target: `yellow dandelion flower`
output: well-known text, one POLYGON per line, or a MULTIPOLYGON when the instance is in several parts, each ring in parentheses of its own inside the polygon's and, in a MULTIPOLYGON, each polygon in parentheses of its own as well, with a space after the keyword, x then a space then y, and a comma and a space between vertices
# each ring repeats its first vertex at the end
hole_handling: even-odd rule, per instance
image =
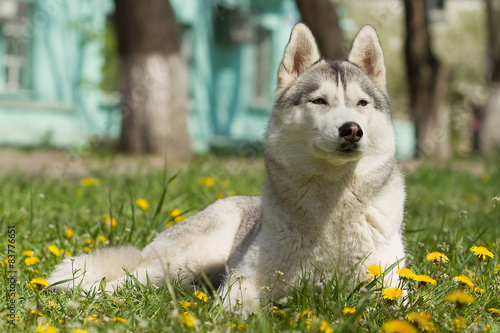
POLYGON ((231 190, 230 192, 229 190, 228 196, 236 196, 237 194, 237 192, 233 190, 231 190))
POLYGON ((461 290, 457 290, 445 296, 444 300, 452 303, 463 304, 468 303, 472 303, 476 302, 476 299, 472 296, 461 290))
POLYGON ((225 197, 223 193, 219 192, 216 194, 216 199, 221 199, 225 197))
POLYGON ((36 314, 40 316, 43 316, 43 313, 39 312, 35 310, 31 310, 31 313, 36 314))
POLYGON ((52 300, 48 300, 47 302, 47 306, 54 308, 56 308, 57 304, 56 302, 52 300))
POLYGON ((347 316, 354 313, 357 310, 353 307, 347 307, 342 310, 342 314, 345 316, 347 316))
POLYGON ((431 319, 431 314, 427 312, 409 312, 407 315, 408 320, 411 322, 415 322, 420 323, 429 322, 431 319))
POLYGON ((35 277, 37 278, 33 278, 30 282, 30 285, 36 285, 47 286, 49 285, 46 279, 41 277, 35 277))
POLYGON ((25 259, 25 264, 28 266, 30 266, 34 264, 39 262, 41 260, 38 257, 32 256, 33 257, 29 257, 25 259))
POLYGON ((207 178, 203 178, 202 181, 203 184, 208 187, 213 187, 215 184, 215 182, 213 178, 211 177, 205 177, 207 178))
POLYGON ((46 324, 39 327, 36 330, 37 333, 56 333, 58 332, 56 328, 52 326, 50 326, 47 322, 46 324))
POLYGON ((402 268, 397 270, 397 273, 401 278, 406 279, 414 279, 414 278, 416 275, 411 269, 407 268, 402 268))
POLYGON ((416 275, 413 279, 416 281, 424 283, 429 283, 433 285, 436 285, 436 280, 435 280, 430 277, 426 275, 416 275))
POLYGON ((467 328, 466 322, 465 322, 464 318, 460 317, 459 318, 453 319, 452 322, 455 328, 456 332, 459 332, 467 328))
POLYGON ((170 216, 173 218, 174 218, 182 214, 181 210, 176 208, 174 209, 170 212, 170 216))
POLYGON ((367 267, 367 275, 371 277, 375 277, 376 278, 382 275, 383 271, 380 265, 374 264, 373 264, 367 267))
POLYGON ((195 291, 193 294, 196 298, 206 303, 208 300, 207 294, 206 294, 203 292, 199 291, 195 291))
POLYGON ((107 238, 104 236, 103 235, 99 235, 98 237, 98 241, 103 243, 107 241, 107 238))
POLYGON ((436 329, 435 324, 430 321, 431 319, 431 314, 426 312, 408 312, 407 317, 409 322, 418 324, 418 329, 419 327, 420 331, 427 332, 436 332, 436 329))
POLYGON ((173 209, 170 214, 171 217, 175 223, 181 222, 185 218, 182 216, 182 212, 178 209, 173 209))
POLYGON ((449 258, 441 252, 435 251, 428 254, 427 253, 426 260, 433 261, 436 263, 441 262, 447 263, 449 260, 449 258))
POLYGON ((80 186, 83 187, 91 187, 96 186, 100 184, 100 179, 98 178, 84 178, 80 180, 80 186))
POLYGON ((88 253, 93 252, 93 249, 89 247, 84 247, 84 252, 88 253))
POLYGON ((48 250, 52 253, 57 256, 60 256, 63 252, 63 251, 59 249, 56 245, 50 245, 48 248, 48 250))
POLYGON ((308 309, 304 310, 299 314, 299 317, 304 318, 304 317, 307 318, 315 318, 314 312, 311 310, 306 310, 308 309))
POLYGON ((189 328, 194 327, 196 322, 196 318, 191 314, 187 312, 183 312, 179 317, 179 320, 181 324, 189 328))
POLYGON ((485 290, 481 288, 477 287, 474 287, 473 289, 474 293, 483 294, 485 293, 485 290))
POLYGON ((467 277, 463 275, 459 275, 454 277, 453 280, 463 285, 467 285, 467 286, 472 288, 474 285, 471 280, 467 277))
POLYGON ((500 271, 500 264, 497 264, 494 270, 494 274, 498 274, 500 271))
POLYGON ((438 331, 435 324, 429 321, 430 322, 426 322, 420 323, 418 325, 419 329, 424 332, 438 332, 438 331))
POLYGON ((65 256, 67 257, 71 256, 71 253, 70 252, 66 250, 65 252, 65 256))
POLYGON ((321 320, 320 326, 319 329, 320 332, 331 333, 333 332, 332 328, 326 320, 321 320))
POLYGON ((397 287, 387 287, 382 290, 382 295, 385 299, 394 300, 402 296, 402 289, 401 289, 397 287))
POLYGON ((142 198, 140 198, 136 200, 136 203, 137 205, 140 209, 145 210, 149 207, 149 203, 146 199, 142 198))
POLYGON ((72 333, 89 333, 89 332, 83 329, 78 328, 74 328, 71 332, 72 333))
POLYGON ((397 319, 391 319, 384 323, 382 327, 382 331, 388 333, 418 333, 418 330, 414 326, 409 323, 408 322, 397 319))
POLYGON ((88 315, 85 319, 84 317, 84 321, 85 323, 90 322, 96 321, 96 316, 92 314, 88 315))
POLYGON ((496 315, 500 315, 500 310, 495 308, 488 308, 488 312, 492 312, 491 313, 496 315))
POLYGON ((119 317, 115 317, 114 319, 113 317, 113 322, 118 322, 123 323, 127 322, 127 320, 123 318, 119 317))
POLYGON ((35 255, 34 251, 28 250, 27 251, 23 251, 21 254, 23 255, 21 256, 31 257, 35 256, 35 255))
POLYGON ((69 238, 73 237, 75 233, 74 230, 67 228, 65 229, 66 237, 69 238))
POLYGON ((489 258, 494 258, 494 254, 484 247, 482 246, 474 246, 470 248, 470 251, 474 253, 480 260, 486 260, 486 256, 491 257, 489 258))
POLYGON ((179 301, 180 306, 186 309, 192 306, 196 306, 198 304, 195 302, 183 301, 179 301))
POLYGON ((117 223, 115 218, 110 218, 110 216, 106 214, 102 216, 103 219, 106 224, 113 227, 116 227, 117 223))
POLYGON ((273 312, 274 315, 279 318, 284 319, 286 316, 286 312, 280 309, 274 309, 273 312))

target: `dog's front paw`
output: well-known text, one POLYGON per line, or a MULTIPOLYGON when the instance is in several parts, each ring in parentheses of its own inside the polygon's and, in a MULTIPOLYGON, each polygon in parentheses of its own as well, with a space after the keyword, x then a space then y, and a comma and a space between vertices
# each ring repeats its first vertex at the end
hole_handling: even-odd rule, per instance
POLYGON ((223 306, 225 309, 234 313, 240 313, 245 319, 258 309, 260 302, 258 289, 249 281, 240 277, 229 279, 221 290, 220 294, 223 301, 223 306))

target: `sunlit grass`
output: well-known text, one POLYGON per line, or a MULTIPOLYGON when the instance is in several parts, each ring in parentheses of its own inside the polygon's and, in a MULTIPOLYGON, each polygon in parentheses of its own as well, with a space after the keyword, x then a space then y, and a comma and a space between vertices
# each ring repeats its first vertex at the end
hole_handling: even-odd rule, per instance
MULTIPOLYGON (((0 219, 3 232, 0 258, 7 276, 7 226, 16 226, 16 265, 18 283, 16 287, 15 326, 17 332, 102 332, 112 330, 118 332, 184 331, 275 331, 288 330, 318 332, 377 332, 383 328, 389 332, 415 329, 427 332, 500 331, 500 259, 497 209, 500 193, 500 178, 494 163, 486 164, 486 176, 433 168, 425 164, 407 175, 408 198, 404 228, 408 255, 405 270, 397 271, 403 278, 399 288, 389 289, 382 285, 383 273, 373 266, 367 273, 367 280, 351 290, 339 277, 333 277, 319 286, 306 278, 287 298, 265 302, 261 312, 246 320, 217 306, 217 297, 205 290, 195 294, 170 283, 168 288, 158 289, 153 286, 131 285, 112 294, 69 292, 54 293, 45 291, 46 279, 57 263, 66 256, 93 251, 99 247, 127 244, 143 247, 159 232, 204 208, 218 198, 234 195, 259 195, 266 175, 261 160, 217 159, 210 157, 199 159, 180 170, 147 170, 137 175, 120 175, 104 169, 91 172, 84 178, 60 180, 28 177, 22 174, 0 176, 0 219)), ((9 284, 2 284, 3 303, 1 310, 0 329, 5 332, 15 327, 8 323, 9 284)))

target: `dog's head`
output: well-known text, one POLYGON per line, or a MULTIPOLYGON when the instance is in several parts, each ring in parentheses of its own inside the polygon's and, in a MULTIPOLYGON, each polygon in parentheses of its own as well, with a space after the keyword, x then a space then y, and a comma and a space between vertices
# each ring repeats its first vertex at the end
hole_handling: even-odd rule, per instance
POLYGON ((354 40, 347 61, 331 61, 322 59, 312 33, 304 24, 297 24, 293 30, 278 71, 278 84, 273 112, 269 123, 266 140, 266 150, 275 158, 291 163, 302 163, 335 165, 342 165, 349 162, 358 161, 367 156, 375 157, 381 155, 393 157, 395 153, 395 137, 391 122, 391 110, 386 88, 386 73, 382 50, 375 30, 370 26, 363 27, 354 40))

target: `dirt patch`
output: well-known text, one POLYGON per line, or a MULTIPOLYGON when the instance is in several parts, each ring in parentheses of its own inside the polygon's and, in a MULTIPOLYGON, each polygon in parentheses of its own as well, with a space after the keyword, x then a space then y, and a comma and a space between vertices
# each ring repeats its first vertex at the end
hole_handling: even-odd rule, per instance
MULTIPOLYGON (((26 151, 4 148, 0 150, 0 173, 9 174, 18 172, 34 176, 41 176, 53 178, 76 178, 89 176, 97 170, 107 169, 119 173, 135 173, 147 171, 154 169, 163 169, 165 162, 163 158, 155 156, 135 156, 113 155, 103 157, 92 155, 80 155, 75 153, 55 150, 40 150, 26 151)), ((175 162, 174 165, 178 168, 188 164, 188 162, 175 162)))
MULTIPOLYGON (((137 155, 107 154, 103 156, 96 153, 88 154, 80 154, 59 150, 32 150, 28 151, 4 148, 0 148, 0 174, 22 173, 30 176, 63 179, 73 179, 94 176, 96 172, 103 171, 121 174, 143 174, 155 170, 163 170, 166 161, 170 172, 175 173, 189 167, 193 161, 178 161, 166 160, 160 156, 137 155)), ((258 157, 241 159, 236 157, 216 156, 217 161, 226 165, 227 169, 243 171, 248 169, 257 170, 264 170, 263 159, 258 157)), ((205 166, 210 168, 210 162, 205 166)))

